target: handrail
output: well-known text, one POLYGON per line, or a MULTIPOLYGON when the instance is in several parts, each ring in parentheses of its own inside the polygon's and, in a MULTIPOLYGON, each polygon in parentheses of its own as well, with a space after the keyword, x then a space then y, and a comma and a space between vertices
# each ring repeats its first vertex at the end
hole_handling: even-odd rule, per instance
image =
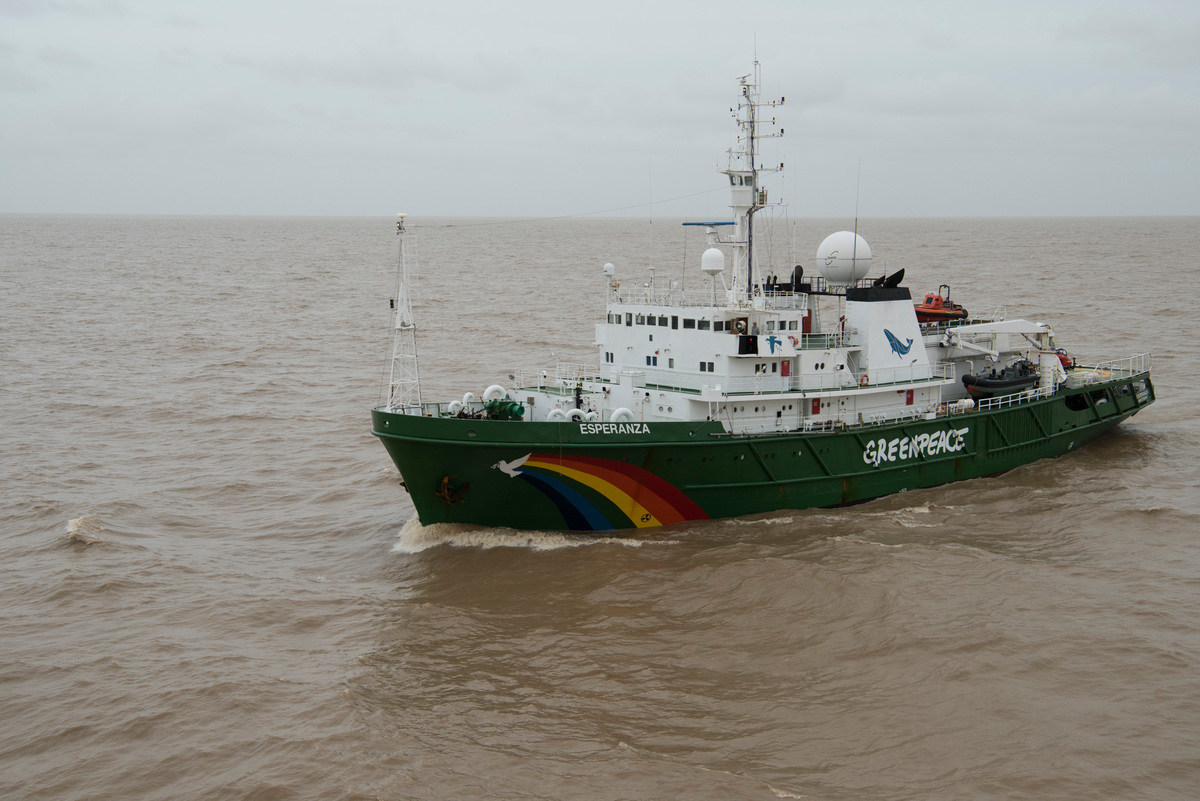
MULTIPOLYGON (((700 290, 675 288, 661 289, 635 285, 631 287, 610 287, 608 297, 609 304, 629 306, 689 308, 702 308, 717 311, 729 308, 726 289, 709 289, 700 290)), ((809 298, 808 293, 775 291, 769 291, 754 296, 763 301, 763 307, 768 310, 788 310, 803 311, 809 309, 809 298)))
POLYGON ((1002 408, 1024 402, 1054 395, 1057 391, 1057 387, 1049 386, 1025 390, 1019 392, 982 399, 975 403, 975 410, 984 410, 1002 408))
POLYGON ((1150 371, 1151 365, 1151 353, 1147 352, 1126 358, 1101 362, 1091 367, 1076 365, 1076 370, 1082 369, 1095 373, 1125 374, 1132 375, 1150 371))

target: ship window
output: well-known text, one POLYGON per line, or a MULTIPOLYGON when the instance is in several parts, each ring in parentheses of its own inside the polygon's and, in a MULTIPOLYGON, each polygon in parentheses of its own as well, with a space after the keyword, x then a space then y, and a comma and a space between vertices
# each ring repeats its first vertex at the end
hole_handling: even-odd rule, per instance
POLYGON ((710 321, 702 319, 698 321, 698 330, 710 330, 710 321))
POLYGON ((657 325, 657 318, 653 315, 649 315, 647 318, 647 324, 653 326, 657 325))
POLYGON ((707 372, 706 363, 702 361, 700 363, 699 362, 700 366, 699 368, 700 372, 707 372))
POLYGON ((771 366, 771 372, 775 374, 778 370, 778 364, 772 361, 771 366))
POLYGON ((674 359, 669 357, 668 361, 668 365, 669 369, 674 369, 674 359))
POLYGON ((775 330, 775 320, 768 320, 766 324, 766 330, 770 332, 775 330))
POLYGON ((792 319, 788 325, 789 330, 798 330, 798 321, 792 319))
POLYGON ((644 325, 646 321, 645 320, 645 315, 638 314, 636 318, 636 323, 639 325, 644 325))
POLYGON ((725 330, 725 321, 714 321, 713 326, 713 330, 719 332, 725 330))
POLYGON ((714 363, 710 361, 711 362, 707 362, 708 372, 714 372, 714 363))
POLYGON ((696 325, 696 321, 693 319, 684 318, 683 323, 683 329, 695 329, 696 325))
POLYGON ((607 316, 607 322, 611 325, 614 321, 614 314, 610 312, 607 316))
POLYGON ((633 326, 633 317, 632 313, 627 312, 625 315, 625 326, 633 326))
POLYGON ((653 356, 655 357, 652 357, 652 366, 657 366, 657 356, 653 356))
POLYGON ((660 316, 658 320, 658 326, 666 327, 668 323, 668 318, 665 316, 660 316))

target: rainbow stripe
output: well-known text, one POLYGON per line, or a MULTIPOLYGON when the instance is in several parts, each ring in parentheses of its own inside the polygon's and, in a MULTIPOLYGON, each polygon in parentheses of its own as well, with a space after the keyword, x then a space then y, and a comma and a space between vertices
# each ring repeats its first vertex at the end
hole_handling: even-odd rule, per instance
POLYGON ((531 454, 517 470, 519 476, 541 490, 558 508, 569 528, 579 530, 604 530, 620 528, 663 526, 688 520, 708 519, 708 515, 684 493, 658 476, 642 468, 620 461, 593 457, 531 454), (608 503, 599 505, 588 498, 598 495, 608 503))

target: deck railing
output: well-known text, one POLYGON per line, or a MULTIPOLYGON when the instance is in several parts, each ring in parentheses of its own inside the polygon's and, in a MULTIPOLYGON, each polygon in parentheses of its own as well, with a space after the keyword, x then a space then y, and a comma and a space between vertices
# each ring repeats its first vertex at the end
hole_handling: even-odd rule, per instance
POLYGON ((1110 374, 1115 377, 1134 375, 1149 371, 1151 367, 1151 354, 1147 352, 1129 357, 1125 359, 1113 360, 1099 363, 1093 367, 1085 369, 1102 374, 1110 374))
POLYGON ((1040 387, 1019 392, 982 399, 976 402, 974 408, 978 410, 985 410, 998 409, 1041 398, 1052 396, 1058 389, 1050 385, 1050 387, 1040 387))
MULTIPOLYGON (((634 284, 609 288, 609 303, 627 306, 650 306, 686 308, 707 308, 715 311, 728 308, 729 302, 726 289, 709 287, 701 289, 672 287, 662 288, 634 284)), ((765 309, 781 309, 803 311, 809 308, 809 294, 786 291, 768 291, 764 293, 756 293, 751 300, 751 305, 760 305, 765 309)))

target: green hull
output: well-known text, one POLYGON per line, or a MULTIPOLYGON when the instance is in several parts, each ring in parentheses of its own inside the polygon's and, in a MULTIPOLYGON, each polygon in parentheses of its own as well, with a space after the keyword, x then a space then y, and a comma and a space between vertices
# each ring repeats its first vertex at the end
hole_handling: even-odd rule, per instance
POLYGON ((720 423, 657 422, 617 424, 501 421, 397 414, 379 408, 372 411, 373 429, 396 464, 423 524, 451 522, 521 529, 598 531, 659 526, 690 520, 732 517, 778 510, 838 506, 899 492, 1000 473, 1036 460, 1063 455, 1087 443, 1155 401, 1148 372, 1076 389, 1065 389, 1052 396, 1006 406, 881 425, 748 437, 727 435, 720 423))

